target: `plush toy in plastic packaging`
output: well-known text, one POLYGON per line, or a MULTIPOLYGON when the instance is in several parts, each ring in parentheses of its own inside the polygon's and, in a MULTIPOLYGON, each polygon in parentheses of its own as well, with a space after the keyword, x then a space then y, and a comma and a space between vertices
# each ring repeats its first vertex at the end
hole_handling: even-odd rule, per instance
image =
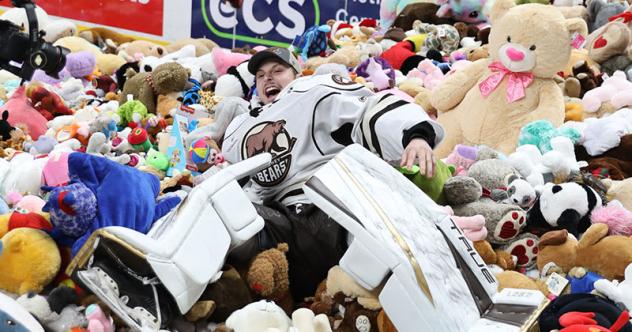
POLYGON ((490 59, 480 60, 446 78, 433 94, 432 103, 439 112, 438 121, 446 128, 447 136, 443 143, 435 149, 438 157, 445 157, 451 152, 456 144, 477 145, 484 144, 507 154, 515 150, 519 131, 524 125, 537 119, 550 120, 556 127, 562 124, 565 113, 562 93, 553 78, 566 66, 572 48, 568 37, 576 32, 586 35, 586 23, 580 19, 565 19, 555 7, 538 4, 528 4, 517 6, 510 0, 497 0, 491 14, 494 26, 489 37, 490 59), (546 42, 541 38, 546 35, 546 42), (530 27, 527 32, 525 25, 530 27))

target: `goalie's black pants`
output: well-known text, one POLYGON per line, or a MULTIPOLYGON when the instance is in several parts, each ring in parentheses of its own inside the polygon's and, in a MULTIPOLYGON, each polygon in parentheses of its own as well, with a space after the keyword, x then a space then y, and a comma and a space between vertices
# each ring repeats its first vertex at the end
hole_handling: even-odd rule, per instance
POLYGON ((276 247, 278 243, 287 243, 289 247, 287 255, 289 266, 290 290, 296 303, 302 302, 304 298, 314 296, 317 286, 325 279, 330 268, 338 264, 347 247, 346 241, 347 233, 343 228, 315 205, 309 204, 286 206, 276 203, 266 204, 266 206, 255 204, 256 211, 265 221, 265 225, 262 231, 246 243, 231 252, 228 262, 237 265, 247 264, 260 252, 267 249, 276 247))

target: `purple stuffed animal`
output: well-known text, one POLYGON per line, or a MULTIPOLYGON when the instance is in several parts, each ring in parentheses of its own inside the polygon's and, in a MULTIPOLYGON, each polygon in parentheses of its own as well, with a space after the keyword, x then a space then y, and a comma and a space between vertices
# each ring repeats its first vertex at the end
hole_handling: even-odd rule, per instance
POLYGON ((39 81, 53 85, 64 81, 71 77, 82 79, 84 86, 92 82, 85 78, 92 74, 96 66, 96 58, 94 54, 88 51, 81 51, 68 54, 66 61, 66 66, 58 73, 59 79, 49 76, 42 70, 36 70, 31 80, 32 81, 39 81))
POLYGON ((391 65, 386 60, 379 57, 371 57, 360 64, 355 71, 358 76, 363 77, 374 84, 376 90, 380 91, 394 87, 396 78, 395 73, 391 65))

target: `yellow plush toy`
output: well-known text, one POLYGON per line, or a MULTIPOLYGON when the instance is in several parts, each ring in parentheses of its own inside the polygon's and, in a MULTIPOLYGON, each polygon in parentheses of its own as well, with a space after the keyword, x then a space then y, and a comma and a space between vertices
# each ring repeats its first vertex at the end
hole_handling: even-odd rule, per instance
POLYGON ((49 215, 48 213, 41 212, 37 213, 33 212, 29 213, 22 213, 15 212, 7 214, 0 215, 0 239, 11 230, 15 228, 24 227, 39 229, 51 230, 52 226, 49 215))
POLYGON ((100 49, 97 46, 80 37, 72 36, 70 37, 65 37, 58 40, 54 43, 55 46, 59 46, 67 48, 73 53, 83 51, 88 51, 92 53, 97 57, 102 53, 100 49))
POLYGON ((32 291, 38 293, 42 291, 55 277, 59 271, 61 264, 61 259, 59 251, 55 243, 51 237, 44 232, 33 228, 17 228, 10 231, 0 239, 0 248, 2 251, 0 254, 0 289, 15 294, 21 295, 32 291))
POLYGON ((515 151, 521 128, 534 120, 548 120, 555 126, 562 125, 565 115, 564 100, 560 89, 553 79, 559 71, 563 70, 568 62, 571 51, 571 37, 573 33, 587 34, 586 22, 578 18, 566 19, 555 7, 538 4, 527 4, 518 6, 511 0, 499 0, 494 3, 491 16, 493 26, 489 38, 490 58, 477 61, 448 77, 433 92, 431 103, 439 112, 438 120, 446 130, 445 141, 437 147, 437 157, 443 158, 450 154, 457 144, 471 145, 486 145, 506 154, 515 151))

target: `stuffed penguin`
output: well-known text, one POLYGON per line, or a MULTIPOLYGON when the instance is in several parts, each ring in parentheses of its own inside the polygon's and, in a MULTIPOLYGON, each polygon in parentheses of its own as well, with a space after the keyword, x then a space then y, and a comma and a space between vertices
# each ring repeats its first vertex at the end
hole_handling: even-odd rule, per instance
POLYGON ((556 184, 546 183, 538 200, 530 212, 527 225, 527 229, 533 232, 545 232, 552 229, 566 229, 570 233, 577 237, 591 226, 590 214, 597 206, 602 206, 603 202, 595 190, 585 184, 571 183, 556 184))

